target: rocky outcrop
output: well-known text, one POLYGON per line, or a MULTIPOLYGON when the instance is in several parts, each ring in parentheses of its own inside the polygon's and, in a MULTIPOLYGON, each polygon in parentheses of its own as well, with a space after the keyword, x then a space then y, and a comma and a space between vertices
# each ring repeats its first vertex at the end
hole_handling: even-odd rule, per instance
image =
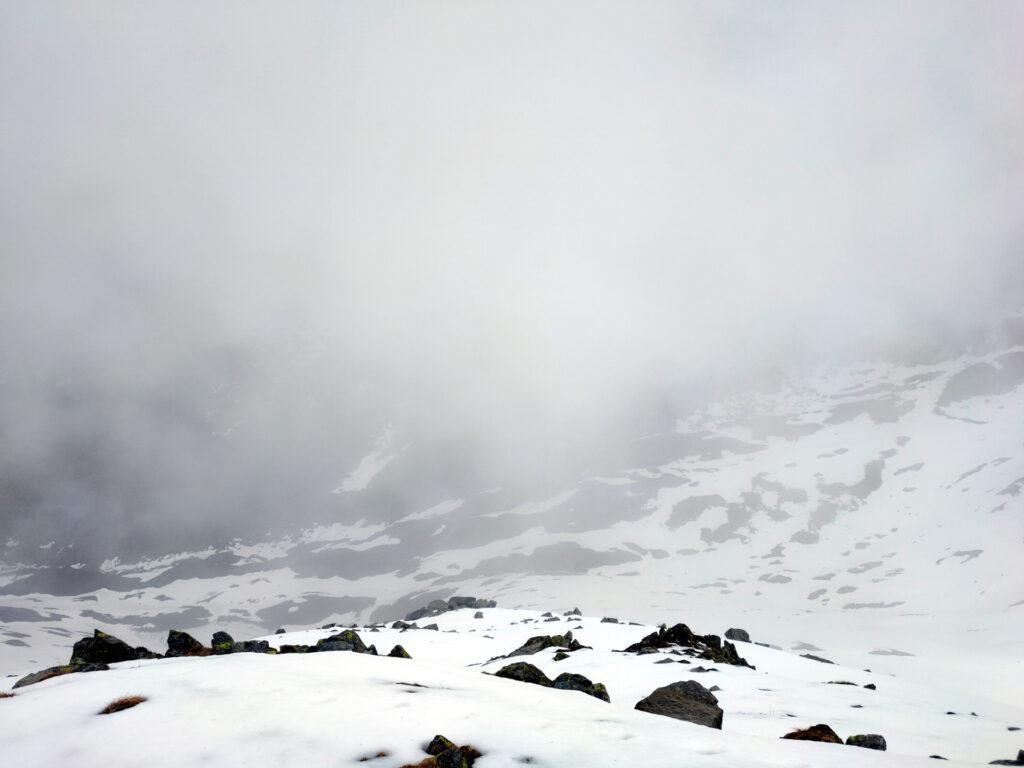
POLYGON ((299 644, 284 644, 279 647, 278 654, 283 654, 306 653, 311 650, 310 646, 299 644))
POLYGON ((698 682, 690 680, 676 682, 657 689, 636 704, 634 708, 641 711, 673 718, 721 730, 724 712, 718 705, 718 700, 711 692, 698 682))
POLYGON ((846 745, 855 746, 880 751, 886 751, 887 747, 886 741, 884 737, 878 734, 862 734, 860 735, 852 735, 847 738, 846 745))
POLYGON ((644 637, 639 642, 627 647, 624 651, 639 654, 652 653, 666 648, 681 647, 690 651, 689 655, 718 663, 754 668, 739 655, 734 645, 727 641, 723 644, 720 637, 716 635, 697 636, 685 624, 679 623, 668 629, 663 625, 659 630, 644 637))
POLYGON ((808 728, 795 730, 781 737, 782 739, 814 741, 828 743, 843 744, 842 740, 827 724, 818 724, 808 728))
POLYGON ((136 650, 123 641, 96 628, 92 637, 83 638, 74 644, 70 661, 70 665, 95 664, 108 664, 134 660, 138 658, 136 650))
POLYGON ((349 651, 357 653, 368 653, 369 650, 358 635, 354 630, 349 629, 334 635, 318 640, 315 647, 310 649, 310 651, 322 652, 341 651, 349 651))
POLYGON ((168 638, 167 642, 168 648, 166 655, 168 657, 207 656, 213 654, 212 650, 204 646, 192 636, 187 633, 171 629, 168 634, 168 638))
POLYGON ((570 673, 562 673, 553 680, 549 679, 539 668, 526 662, 516 662, 500 669, 494 676, 561 690, 572 690, 582 692, 610 703, 610 697, 605 686, 600 683, 595 683, 582 675, 570 673))
POLYGON ((1019 750, 1016 759, 1003 759, 992 761, 988 764, 993 765, 1023 766, 1024 766, 1024 750, 1019 750))
POLYGON ((563 635, 535 636, 530 638, 521 646, 507 655, 508 658, 525 655, 532 655, 548 648, 560 648, 570 651, 575 651, 585 647, 573 638, 572 632, 568 631, 563 635))
POLYGON ((415 610, 405 616, 405 621, 410 622, 426 617, 433 617, 449 611, 465 608, 478 609, 493 608, 497 605, 496 601, 462 596, 457 596, 446 600, 433 600, 428 605, 415 610))

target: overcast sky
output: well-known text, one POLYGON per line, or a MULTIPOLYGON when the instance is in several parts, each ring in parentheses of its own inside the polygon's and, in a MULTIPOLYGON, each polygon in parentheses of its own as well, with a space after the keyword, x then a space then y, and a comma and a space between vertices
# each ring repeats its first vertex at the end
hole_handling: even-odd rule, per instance
POLYGON ((427 2, 58 3, 35 0, 0 6, 0 535, 45 539, 89 530, 117 545, 166 546, 169 519, 212 535, 329 514, 330 489, 371 449, 387 423, 416 444, 444 446, 453 479, 529 478, 587 462, 581 456, 650 427, 649 419, 760 372, 956 341, 1024 303, 1024 4, 1016 2, 427 2))

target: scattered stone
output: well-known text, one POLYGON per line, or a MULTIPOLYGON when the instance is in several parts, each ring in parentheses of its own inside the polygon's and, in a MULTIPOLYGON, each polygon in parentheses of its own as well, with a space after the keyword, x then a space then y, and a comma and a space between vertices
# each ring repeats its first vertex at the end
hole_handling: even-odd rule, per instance
POLYGON ((561 690, 570 690, 579 691, 607 702, 610 702, 610 697, 605 686, 600 683, 594 683, 584 676, 579 674, 569 673, 562 673, 556 677, 552 683, 553 688, 561 690))
POLYGON ((550 612, 546 612, 541 614, 541 618, 546 618, 551 617, 554 615, 550 612))
POLYGON ((212 654, 212 650, 205 647, 193 637, 187 633, 172 629, 169 631, 167 641, 168 649, 166 657, 207 656, 212 654))
POLYGON ((702 666, 696 666, 691 671, 695 673, 700 673, 715 672, 719 671, 715 668, 706 668, 702 666))
POLYGON ((325 629, 324 630, 336 627, 337 625, 338 624, 332 622, 322 626, 321 629, 325 629))
POLYGON ((545 619, 545 622, 558 622, 562 620, 558 617, 550 617, 545 619))
POLYGON ((824 658, 810 654, 801 654, 802 657, 822 663, 829 664, 834 664, 834 662, 824 658))
POLYGON ((1016 726, 1008 726, 1007 729, 1008 731, 1013 732, 1020 731, 1021 729, 1020 727, 1016 726))
POLYGON ((872 690, 876 690, 877 688, 876 684, 872 683, 870 683, 863 686, 865 689, 872 690))
POLYGON ((408 659, 412 658, 409 653, 405 650, 403 646, 399 645, 395 645, 392 649, 388 654, 388 657, 395 658, 403 658, 408 659))
POLYGON ((827 685, 828 684, 839 685, 854 686, 858 685, 856 683, 849 681, 839 680, 837 681, 828 681, 827 685))
POLYGON ((1016 759, 1003 759, 992 761, 988 764, 995 765, 1024 766, 1024 750, 1019 750, 1016 759))
POLYGON ((675 663, 675 660, 667 658, 663 658, 655 662, 655 664, 670 664, 675 663))
POLYGON ((730 628, 725 633, 725 638, 732 641, 751 642, 749 634, 747 631, 739 628, 730 628))
POLYGON ((565 648, 569 651, 575 651, 584 648, 578 641, 573 638, 572 632, 568 631, 563 635, 537 636, 531 637, 521 647, 506 655, 512 657, 526 655, 532 655, 551 647, 565 648))
POLYGON ((569 654, 563 651, 559 651, 554 654, 553 661, 560 661, 569 658, 569 654))
POLYGON ((847 738, 846 745, 860 747, 880 751, 886 751, 887 747, 886 741, 883 736, 876 734, 865 734, 863 735, 852 735, 847 738))
POLYGON ((74 644, 70 661, 70 665, 95 664, 107 664, 135 660, 139 657, 135 650, 123 641, 96 628, 93 637, 82 638, 74 644))
POLYGON ((279 634, 278 635, 287 633, 285 632, 287 631, 283 628, 280 628, 276 630, 275 634, 279 634))
POLYGON ((582 613, 578 607, 564 613, 563 616, 582 616, 582 613))
POLYGON ((429 624, 424 627, 425 630, 429 630, 438 631, 439 629, 438 625, 435 623, 431 623, 433 624, 429 624))
POLYGON ((64 665, 47 668, 27 675, 19 679, 12 687, 16 689, 67 674, 83 672, 104 671, 109 669, 109 665, 103 664, 93 663, 91 664, 64 665))
POLYGON ((835 732, 826 724, 818 724, 806 729, 800 729, 792 732, 780 738, 784 739, 813 741, 840 744, 844 743, 835 732))
POLYGON ((477 611, 474 615, 474 619, 483 619, 484 615, 481 611, 477 611))
POLYGON ((601 619, 601 623, 612 623, 616 624, 620 623, 618 619, 613 617, 604 617, 601 619))
POLYGON ((497 601, 458 596, 451 598, 447 601, 441 600, 433 600, 426 606, 415 610, 406 615, 405 621, 415 621, 421 618, 436 616, 448 611, 464 608, 481 609, 497 607, 497 601))
POLYGON ((712 693, 698 682, 690 680, 677 682, 657 689, 636 704, 635 709, 642 711, 674 718, 717 729, 722 729, 723 711, 718 705, 718 700, 712 693))
POLYGON ((211 638, 211 646, 213 653, 219 655, 231 653, 234 645, 234 639, 227 633, 223 631, 216 631, 211 638))

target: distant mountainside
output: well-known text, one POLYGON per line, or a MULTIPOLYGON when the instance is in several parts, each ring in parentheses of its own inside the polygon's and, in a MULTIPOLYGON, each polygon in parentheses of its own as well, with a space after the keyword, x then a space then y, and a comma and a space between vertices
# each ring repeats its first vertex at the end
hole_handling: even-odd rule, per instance
MULTIPOLYGON (((1024 346, 1015 345, 921 366, 875 361, 786 380, 772 392, 751 392, 714 403, 678 422, 677 430, 643 437, 627 447, 632 464, 600 476, 586 477, 543 498, 522 498, 504 488, 466 488, 462 495, 393 498, 388 522, 359 521, 315 526, 284 536, 130 562, 43 564, 28 562, 13 541, 0 571, 0 670, 13 672, 64 658, 72 640, 101 625, 141 644, 154 644, 170 627, 206 635, 219 628, 241 637, 324 622, 399 618, 416 606, 459 593, 488 595, 507 607, 578 603, 591 613, 616 612, 655 622, 672 610, 693 621, 726 612, 774 643, 829 649, 871 647, 872 662, 906 664, 932 647, 970 643, 978 649, 979 675, 988 658, 1020 657, 1024 593, 1019 561, 1024 546, 1024 346)), ((385 480, 438 461, 387 429, 332 492, 356 510, 385 480)), ((1006 669, 994 661, 992 679, 997 686, 1006 669)))

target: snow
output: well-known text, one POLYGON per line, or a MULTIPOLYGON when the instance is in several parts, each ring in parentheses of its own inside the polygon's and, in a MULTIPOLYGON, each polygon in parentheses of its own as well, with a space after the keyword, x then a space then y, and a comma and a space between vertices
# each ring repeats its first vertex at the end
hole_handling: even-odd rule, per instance
MULTIPOLYGON (((482 620, 468 608, 421 621, 438 623, 440 631, 359 630, 362 639, 384 653, 399 642, 413 655, 411 661, 343 652, 280 656, 253 654, 121 663, 109 671, 64 676, 17 690, 14 698, 0 700, 0 743, 9 763, 20 768, 140 766, 244 765, 250 768, 320 765, 347 766, 386 751, 388 756, 366 762, 385 768, 421 761, 423 745, 438 733, 483 751, 478 768, 513 767, 529 762, 541 766, 749 767, 838 768, 865 766, 934 766, 930 753, 950 758, 948 765, 975 765, 1015 754, 1022 740, 1005 726, 1024 721, 1024 708, 986 701, 965 676, 952 691, 861 670, 811 661, 792 654, 739 642, 738 649, 757 670, 696 661, 719 671, 700 675, 682 664, 654 664, 665 656, 615 653, 655 629, 651 626, 601 623, 599 616, 545 623, 537 611, 486 609, 482 620), (532 635, 562 633, 573 626, 575 638, 592 647, 554 663, 551 650, 514 660, 533 663, 552 677, 563 671, 579 673, 608 686, 610 705, 578 692, 548 689, 486 675, 508 662, 485 660, 511 651, 532 635), (634 703, 657 687, 686 678, 722 688, 716 694, 725 713, 722 732, 633 709, 634 703), (828 723, 843 737, 855 733, 882 733, 890 746, 885 754, 847 746, 780 740, 784 732, 820 722, 828 723), (149 700, 132 709, 105 716, 95 714, 111 700, 126 695, 143 695, 149 700), (878 690, 827 684, 830 679, 877 684, 878 690)), ((266 637, 273 645, 311 643, 338 630, 313 629, 266 637)))

